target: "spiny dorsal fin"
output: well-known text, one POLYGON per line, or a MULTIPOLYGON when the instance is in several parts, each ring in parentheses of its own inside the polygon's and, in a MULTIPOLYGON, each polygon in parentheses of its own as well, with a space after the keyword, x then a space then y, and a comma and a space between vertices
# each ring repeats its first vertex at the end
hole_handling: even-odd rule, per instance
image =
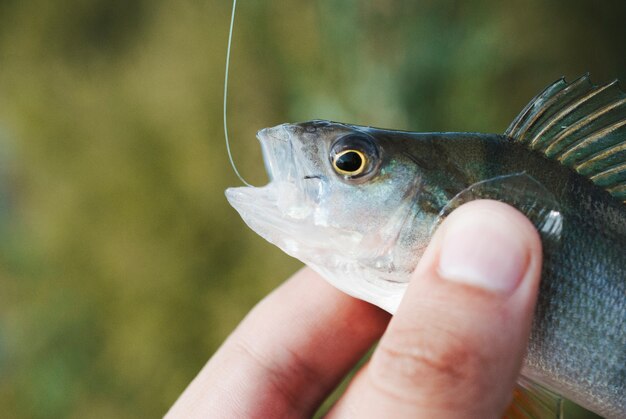
POLYGON ((514 140, 525 144, 530 148, 540 152, 550 159, 556 160, 586 177, 626 204, 626 95, 619 87, 617 80, 601 86, 592 85, 588 74, 571 83, 567 83, 563 78, 553 83, 531 101, 510 125, 505 134, 514 140))

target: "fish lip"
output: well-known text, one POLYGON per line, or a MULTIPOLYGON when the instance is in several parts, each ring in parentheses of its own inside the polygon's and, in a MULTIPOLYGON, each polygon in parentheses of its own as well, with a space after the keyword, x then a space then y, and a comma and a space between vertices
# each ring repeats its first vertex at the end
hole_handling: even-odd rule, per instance
POLYGON ((231 206, 239 212, 246 223, 250 225, 249 220, 265 219, 268 213, 277 213, 276 208, 276 183, 270 184, 260 187, 235 187, 227 188, 225 192, 226 197, 231 206))
POLYGON ((262 198, 267 194, 262 191, 268 190, 268 186, 261 187, 232 187, 226 189, 225 194, 228 201, 237 211, 243 214, 243 211, 254 211, 258 210, 263 199, 252 199, 255 198, 262 198))
MULTIPOLYGON (((301 185, 298 178, 298 164, 293 142, 294 127, 290 124, 283 124, 273 127, 259 130, 256 136, 260 143, 265 167, 269 180, 266 185, 259 187, 246 187, 228 188, 225 192, 227 200, 241 215, 245 222, 256 231, 259 227, 265 229, 269 224, 276 225, 285 225, 293 214, 288 211, 298 206, 293 203, 303 203, 301 185)), ((269 237, 264 237, 270 241, 269 237)))
POLYGON ((293 191, 296 186, 288 182, 273 182, 265 186, 259 187, 238 187, 228 188, 225 192, 226 197, 232 207, 236 209, 245 223, 262 237, 281 248, 288 253, 294 255, 293 250, 289 252, 290 243, 296 243, 312 223, 307 210, 304 214, 290 213, 291 206, 284 207, 280 201, 290 196, 289 189, 293 191))
POLYGON ((290 124, 283 124, 274 127, 262 129, 258 131, 256 137, 260 141, 265 168, 271 184, 274 180, 287 181, 293 181, 296 170, 295 163, 295 155, 293 151, 292 136, 292 130, 290 124))
POLYGON ((279 141, 288 142, 291 136, 287 128, 290 124, 282 124, 274 127, 264 128, 258 131, 256 135, 257 139, 263 143, 264 142, 270 140, 277 140, 279 141))
POLYGON ((225 194, 227 199, 231 206, 237 210, 244 221, 250 228, 262 237, 273 243, 271 229, 275 219, 280 214, 276 207, 275 184, 270 184, 260 187, 234 187, 226 189, 225 194))

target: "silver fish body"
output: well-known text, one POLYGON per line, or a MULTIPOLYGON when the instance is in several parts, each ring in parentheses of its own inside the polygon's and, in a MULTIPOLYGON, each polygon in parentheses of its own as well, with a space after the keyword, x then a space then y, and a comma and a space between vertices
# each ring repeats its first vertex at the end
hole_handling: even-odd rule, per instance
MULTIPOLYGON (((584 121, 590 110, 571 105, 582 95, 589 95, 578 82, 546 89, 514 122, 506 135, 462 133, 408 133, 323 121, 281 125, 258 133, 271 182, 263 188, 232 188, 226 191, 229 200, 249 226, 290 255, 299 258, 343 291, 394 312, 402 297, 411 273, 437 225, 451 210, 469 200, 484 198, 501 200, 517 207, 535 223, 544 241, 544 265, 540 293, 523 371, 526 377, 606 417, 625 417, 626 413, 626 205, 620 198, 622 183, 620 162, 605 167, 596 162, 601 153, 621 156, 614 146, 591 151, 569 166, 543 151, 529 147, 523 136, 543 140, 535 133, 551 131, 555 118, 568 121, 563 109, 572 108, 571 121, 584 121), (590 159, 595 165, 592 175, 580 173, 590 159), (550 112, 544 109, 556 103, 557 109, 550 112)), ((564 133, 577 122, 567 122, 549 134, 563 142, 569 139, 564 133)), ((609 123, 622 120, 626 113, 622 109, 609 123)), ((597 105, 598 110, 611 105, 610 99, 597 105)), ((610 135, 623 135, 620 124, 610 135)))

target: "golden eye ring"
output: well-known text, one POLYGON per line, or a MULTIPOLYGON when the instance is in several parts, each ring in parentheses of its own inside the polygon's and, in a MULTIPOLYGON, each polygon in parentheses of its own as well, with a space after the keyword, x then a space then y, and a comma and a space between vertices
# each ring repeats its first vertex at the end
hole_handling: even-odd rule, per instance
POLYGON ((353 149, 347 149, 336 154, 333 159, 333 167, 337 173, 346 176, 357 176, 363 172, 367 166, 367 159, 363 152, 353 149))

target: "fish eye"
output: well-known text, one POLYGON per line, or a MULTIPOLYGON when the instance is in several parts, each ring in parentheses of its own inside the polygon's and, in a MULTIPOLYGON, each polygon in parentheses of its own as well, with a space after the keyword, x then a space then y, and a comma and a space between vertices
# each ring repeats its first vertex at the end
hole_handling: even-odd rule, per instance
POLYGON ((357 150, 349 150, 345 150, 335 155, 333 163, 335 169, 338 173, 351 176, 355 176, 361 173, 365 167, 367 159, 361 151, 357 150))
POLYGON ((349 134, 340 138, 332 145, 330 153, 330 160, 333 170, 342 178, 347 181, 356 181, 360 182, 369 179, 376 173, 380 163, 380 151, 373 138, 363 133, 349 134))

